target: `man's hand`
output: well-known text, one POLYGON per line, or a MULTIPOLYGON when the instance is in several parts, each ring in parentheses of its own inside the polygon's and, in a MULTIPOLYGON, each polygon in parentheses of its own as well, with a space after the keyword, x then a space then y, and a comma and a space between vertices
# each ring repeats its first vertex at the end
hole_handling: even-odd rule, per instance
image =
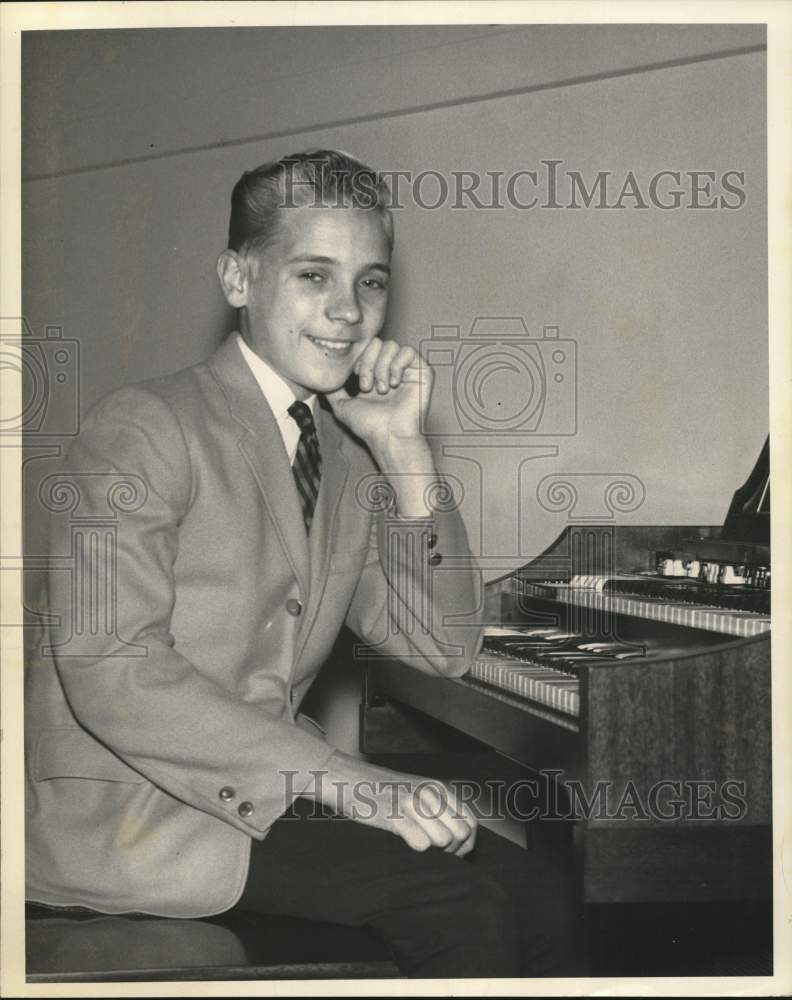
POLYGON ((391 832, 399 836, 414 850, 423 851, 433 846, 461 857, 469 853, 475 845, 477 822, 475 815, 466 803, 460 801, 451 788, 439 781, 380 768, 337 751, 329 759, 326 771, 309 797, 317 798, 329 807, 358 822, 391 832))
POLYGON ((374 452, 381 451, 395 441, 405 445, 422 439, 422 422, 427 414, 433 381, 432 369, 422 361, 413 347, 399 345, 395 342, 373 338, 352 369, 359 379, 360 393, 353 399, 343 387, 327 396, 336 416, 369 445, 374 452))
POLYGON ((351 398, 344 387, 326 396, 336 416, 367 444, 380 470, 390 479, 400 515, 404 517, 429 517, 434 513, 429 500, 437 475, 433 457, 421 429, 427 415, 433 383, 433 372, 411 346, 401 347, 393 341, 384 341, 374 338, 353 367, 360 384, 360 394, 351 398))

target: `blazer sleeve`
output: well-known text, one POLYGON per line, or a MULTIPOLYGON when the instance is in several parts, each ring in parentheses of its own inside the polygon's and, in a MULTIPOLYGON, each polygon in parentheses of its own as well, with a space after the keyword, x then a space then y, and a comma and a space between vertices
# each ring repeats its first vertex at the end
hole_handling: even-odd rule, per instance
MULTIPOLYGON (((123 503, 117 517, 113 559, 118 588, 113 632, 99 628, 71 629, 66 645, 55 636, 52 650, 61 682, 75 718, 88 732, 138 772, 175 798, 228 822, 253 837, 262 838, 271 824, 314 779, 312 772, 323 767, 334 750, 324 740, 254 706, 202 673, 177 650, 169 625, 175 600, 174 565, 178 551, 180 521, 188 508, 193 488, 187 444, 173 409, 155 392, 134 386, 108 396, 89 415, 60 475, 79 495, 79 515, 84 521, 107 516, 108 477, 132 483, 146 495, 144 504, 123 503), (234 788, 233 801, 220 789, 234 788)), ((54 568, 50 574, 50 603, 68 632, 74 609, 70 576, 54 568)), ((61 555, 72 547, 62 518, 53 520, 52 552, 61 555)), ((77 560, 93 558, 87 546, 77 560)))
POLYGON ((369 556, 354 594, 346 624, 369 645, 374 656, 395 657, 427 673, 456 677, 468 671, 481 646, 483 615, 483 598, 481 574, 469 547, 466 531, 450 487, 439 476, 440 486, 436 495, 443 498, 442 506, 438 503, 431 518, 411 520, 399 517, 392 509, 378 511, 373 518, 369 556))

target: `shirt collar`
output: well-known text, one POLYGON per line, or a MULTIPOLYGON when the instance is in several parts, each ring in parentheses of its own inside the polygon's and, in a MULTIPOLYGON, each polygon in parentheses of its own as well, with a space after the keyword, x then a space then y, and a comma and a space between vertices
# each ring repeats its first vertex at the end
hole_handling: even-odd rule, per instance
MULTIPOLYGON (((280 421, 287 416, 289 407, 294 403, 296 398, 292 390, 281 375, 251 349, 237 331, 236 337, 242 354, 257 382, 276 420, 280 421)), ((304 401, 315 414, 316 395, 312 395, 304 401)))

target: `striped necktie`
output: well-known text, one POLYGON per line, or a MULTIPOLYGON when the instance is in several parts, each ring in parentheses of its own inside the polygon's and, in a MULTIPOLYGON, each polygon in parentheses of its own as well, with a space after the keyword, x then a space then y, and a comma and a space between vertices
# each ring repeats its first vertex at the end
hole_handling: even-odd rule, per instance
POLYGON ((300 437, 292 468, 301 503, 306 532, 309 532, 317 499, 321 474, 321 457, 315 425, 310 407, 301 401, 295 401, 288 409, 289 414, 297 424, 300 431, 300 437))

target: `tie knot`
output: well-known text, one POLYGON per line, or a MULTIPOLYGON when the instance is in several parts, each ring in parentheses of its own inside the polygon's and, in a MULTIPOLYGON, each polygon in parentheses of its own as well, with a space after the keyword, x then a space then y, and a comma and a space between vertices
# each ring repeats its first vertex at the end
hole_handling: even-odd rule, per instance
POLYGON ((298 400, 293 403, 288 409, 289 415, 293 418, 301 432, 301 433, 313 429, 314 425, 312 412, 309 406, 303 402, 298 400))

